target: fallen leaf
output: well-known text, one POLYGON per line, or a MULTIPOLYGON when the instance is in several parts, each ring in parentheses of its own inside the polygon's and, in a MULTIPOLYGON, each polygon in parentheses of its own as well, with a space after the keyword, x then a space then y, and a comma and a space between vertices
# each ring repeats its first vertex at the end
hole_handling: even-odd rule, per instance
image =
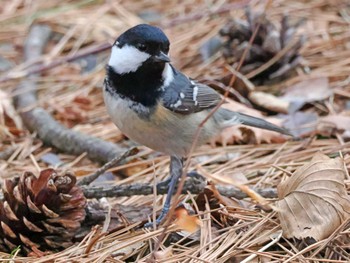
POLYGON ((277 209, 283 232, 284 237, 289 238, 294 237, 300 239, 309 237, 317 241, 326 238, 350 216, 350 200, 344 184, 345 173, 343 160, 339 158, 332 159, 321 153, 317 153, 310 162, 296 170, 292 176, 277 186, 278 196, 280 200, 276 202, 277 209))
POLYGON ((275 96, 274 95, 263 92, 254 91, 250 93, 249 93, 248 97, 252 102, 261 107, 265 109, 269 110, 273 112, 284 113, 288 113, 289 106, 289 102, 275 96))
POLYGON ((289 112, 294 112, 298 110, 307 103, 324 100, 332 95, 332 91, 329 86, 329 82, 328 78, 324 77, 319 77, 321 78, 317 78, 305 80, 287 88, 286 93, 282 96, 280 98, 290 103, 289 112))
POLYGON ((347 116, 344 112, 344 114, 335 115, 335 114, 322 117, 320 119, 318 126, 318 130, 321 134, 331 136, 329 135, 333 135, 334 131, 342 132, 345 136, 350 130, 350 116, 347 116))
MULTIPOLYGON (((243 125, 235 125, 225 129, 217 136, 213 138, 211 144, 220 143, 224 145, 232 144, 236 142, 241 143, 255 143, 260 144, 261 142, 274 143, 280 143, 286 141, 286 137, 279 133, 271 131, 243 125)), ((247 114, 256 117, 264 119, 269 122, 280 126, 284 120, 273 117, 267 117, 263 115, 260 111, 250 108, 242 104, 226 98, 227 103, 223 104, 222 107, 230 110, 239 112, 247 114)))
POLYGON ((177 207, 175 211, 175 216, 176 218, 175 223, 178 227, 179 229, 184 230, 188 232, 193 233, 197 231, 199 227, 203 226, 201 221, 198 217, 190 215, 188 213, 187 209, 186 209, 183 207, 177 207))
POLYGON ((284 120, 283 124, 286 129, 291 132, 292 135, 296 137, 304 137, 308 136, 312 134, 316 131, 318 119, 318 115, 316 113, 312 112, 308 112, 296 111, 298 112, 290 113, 292 114, 281 116, 285 119, 284 120))

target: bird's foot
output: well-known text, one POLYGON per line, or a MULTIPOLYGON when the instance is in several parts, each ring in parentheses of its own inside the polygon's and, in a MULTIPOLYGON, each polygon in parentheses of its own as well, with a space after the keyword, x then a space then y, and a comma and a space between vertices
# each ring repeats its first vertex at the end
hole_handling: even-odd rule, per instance
MULTIPOLYGON (((163 208, 160 214, 155 221, 155 225, 158 226, 166 217, 170 209, 170 202, 169 205, 166 203, 163 208)), ((201 182, 205 180, 204 177, 197 172, 196 171, 192 171, 188 173, 187 172, 187 177, 195 179, 201 182)), ((161 187, 169 185, 169 187, 171 187, 171 183, 177 184, 172 177, 169 177, 169 178, 157 184, 157 187, 161 187)), ((154 226, 154 224, 153 222, 149 222, 144 225, 145 228, 150 228, 154 226)), ((174 187, 174 192, 176 189, 176 187, 174 187)))
MULTIPOLYGON (((171 205, 171 200, 172 196, 175 192, 176 187, 178 182, 178 179, 181 177, 183 169, 183 158, 182 158, 175 156, 171 156, 170 161, 170 180, 166 182, 169 187, 168 190, 165 202, 161 213, 159 217, 157 218, 155 223, 157 224, 157 225, 161 223, 168 213, 171 205)), ((154 225, 151 223, 149 223, 144 225, 147 227, 154 225)))
POLYGON ((145 228, 150 228, 154 226, 154 225, 158 226, 163 221, 167 215, 170 209, 170 207, 163 207, 163 208, 160 215, 159 215, 155 221, 155 225, 154 222, 149 222, 144 225, 145 228))

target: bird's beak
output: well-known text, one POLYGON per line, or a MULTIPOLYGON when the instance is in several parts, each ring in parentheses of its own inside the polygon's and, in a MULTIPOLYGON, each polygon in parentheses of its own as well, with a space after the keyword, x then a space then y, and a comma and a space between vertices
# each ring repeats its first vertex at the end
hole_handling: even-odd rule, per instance
POLYGON ((156 62, 169 62, 171 61, 169 57, 169 56, 162 52, 161 52, 158 54, 153 56, 153 60, 156 62))

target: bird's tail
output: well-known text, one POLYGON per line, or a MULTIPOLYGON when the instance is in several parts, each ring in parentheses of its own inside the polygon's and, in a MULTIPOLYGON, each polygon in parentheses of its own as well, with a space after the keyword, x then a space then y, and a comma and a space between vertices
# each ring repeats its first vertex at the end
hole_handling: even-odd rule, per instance
POLYGON ((222 109, 219 109, 220 113, 218 112, 224 119, 224 124, 227 124, 224 126, 230 126, 236 124, 243 124, 249 126, 255 127, 272 131, 278 132, 286 135, 293 136, 288 130, 271 123, 260 118, 255 117, 241 113, 231 111, 224 109, 220 108, 222 109))
POLYGON ((260 118, 258 118, 241 113, 234 113, 237 114, 239 119, 240 119, 242 124, 250 126, 259 128, 273 131, 278 132, 282 134, 288 135, 292 136, 290 132, 287 130, 283 128, 271 123, 264 120, 260 118))

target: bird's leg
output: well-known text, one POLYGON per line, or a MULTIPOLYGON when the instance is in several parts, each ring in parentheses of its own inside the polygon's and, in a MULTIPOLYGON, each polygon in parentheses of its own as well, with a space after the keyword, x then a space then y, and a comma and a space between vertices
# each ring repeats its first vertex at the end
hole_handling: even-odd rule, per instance
MULTIPOLYGON (((159 216, 156 220, 156 225, 160 224, 163 219, 165 218, 168 213, 170 209, 171 202, 172 196, 174 193, 179 179, 182 175, 183 169, 183 158, 178 157, 174 156, 171 156, 170 163, 170 178, 169 187, 164 205, 160 215, 159 216)), ((152 226, 152 223, 149 223, 145 224, 145 227, 149 227, 152 226)))

